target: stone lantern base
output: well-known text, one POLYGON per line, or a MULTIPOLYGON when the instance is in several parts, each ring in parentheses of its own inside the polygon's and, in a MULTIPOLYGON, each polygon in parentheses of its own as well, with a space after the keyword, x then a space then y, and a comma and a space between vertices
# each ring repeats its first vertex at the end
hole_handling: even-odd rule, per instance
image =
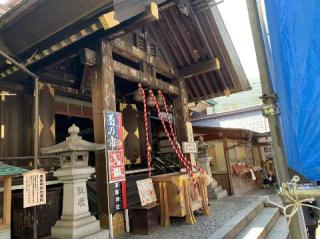
POLYGON ((83 215, 82 217, 74 218, 73 219, 62 216, 60 220, 56 222, 55 226, 51 228, 51 237, 54 239, 104 239, 109 238, 108 230, 104 230, 100 229, 100 223, 95 217, 90 215, 88 212, 87 215, 83 215))
POLYGON ((209 199, 213 199, 214 197, 214 186, 213 184, 214 180, 212 176, 212 170, 211 172, 210 162, 212 161, 212 157, 206 156, 202 156, 204 157, 199 157, 197 158, 197 162, 198 166, 204 170, 211 179, 211 182, 208 186, 207 184, 208 196, 209 199))

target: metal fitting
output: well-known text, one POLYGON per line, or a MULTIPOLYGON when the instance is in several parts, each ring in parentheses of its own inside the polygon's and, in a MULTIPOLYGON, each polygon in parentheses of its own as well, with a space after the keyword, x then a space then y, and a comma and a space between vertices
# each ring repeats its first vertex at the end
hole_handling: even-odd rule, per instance
POLYGON ((298 176, 294 176, 292 180, 290 182, 284 183, 283 183, 281 188, 280 189, 280 194, 284 201, 285 200, 289 204, 292 200, 288 197, 290 197, 295 200, 312 199, 316 198, 320 198, 320 187, 315 186, 310 184, 299 184, 297 183, 301 180, 298 176))
POLYGON ((279 107, 278 107, 275 105, 271 103, 272 104, 264 104, 262 110, 263 115, 266 117, 276 115, 280 113, 280 111, 279 107))

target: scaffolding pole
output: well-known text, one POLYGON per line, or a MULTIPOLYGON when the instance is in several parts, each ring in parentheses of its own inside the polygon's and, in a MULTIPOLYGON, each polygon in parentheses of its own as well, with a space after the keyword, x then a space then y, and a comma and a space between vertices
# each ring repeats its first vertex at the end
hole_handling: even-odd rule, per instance
MULTIPOLYGON (((290 181, 287 163, 283 147, 279 124, 279 119, 278 115, 279 113, 277 105, 277 97, 273 89, 271 80, 270 67, 273 65, 268 64, 268 59, 266 51, 268 50, 268 42, 266 38, 266 32, 263 32, 264 27, 263 23, 261 3, 258 7, 257 0, 247 0, 247 5, 253 38, 255 47, 260 76, 263 95, 264 111, 268 119, 275 158, 275 165, 279 186, 290 181)), ((300 208, 297 213, 293 216, 289 227, 290 233, 292 239, 307 239, 306 229, 302 209, 300 208)))

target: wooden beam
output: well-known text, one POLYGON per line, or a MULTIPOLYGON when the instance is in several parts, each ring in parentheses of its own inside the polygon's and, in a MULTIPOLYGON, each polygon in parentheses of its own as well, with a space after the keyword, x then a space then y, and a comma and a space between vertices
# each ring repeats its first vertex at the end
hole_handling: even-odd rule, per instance
MULTIPOLYGON (((126 41, 120 38, 117 38, 111 42, 113 48, 113 52, 118 54, 135 62, 139 62, 142 61, 149 64, 153 66, 160 71, 157 72, 162 73, 168 76, 174 78, 174 70, 168 65, 163 61, 157 57, 153 57, 150 53, 143 51, 137 47, 126 41)), ((86 48, 81 51, 81 60, 82 64, 90 66, 96 65, 97 61, 97 57, 96 52, 90 49, 86 48)))
MULTIPOLYGON (((112 12, 107 13, 99 17, 99 20, 103 26, 105 30, 107 30, 116 26, 120 24, 121 21, 123 21, 123 19, 118 19, 117 16, 118 15, 116 11, 112 11, 112 12)), ((154 2, 152 2, 148 5, 147 5, 141 19, 143 21, 148 20, 146 21, 151 21, 158 20, 159 18, 159 14, 158 5, 154 2)), ((133 10, 132 8, 131 11, 133 10)), ((124 11, 126 10, 121 10, 124 11)))
POLYGON ((218 58, 214 58, 214 59, 202 62, 189 66, 186 67, 179 70, 179 77, 185 78, 189 78, 204 73, 217 70, 220 70, 220 62, 218 58))
POLYGON ((128 66, 117 61, 113 61, 114 73, 118 76, 122 78, 136 83, 140 83, 146 86, 148 86, 154 89, 158 89, 164 92, 165 93, 173 95, 179 95, 179 91, 177 87, 161 80, 156 78, 149 74, 142 72, 141 71, 128 66))
POLYGON ((96 52, 90 49, 86 48, 85 47, 82 51, 81 49, 80 56, 80 60, 83 65, 91 66, 95 66, 97 63, 97 56, 96 52))
POLYGON ((120 38, 116 38, 116 39, 112 41, 113 51, 120 55, 121 55, 132 60, 136 62, 139 61, 143 61, 153 66, 166 74, 167 74, 173 77, 174 71, 172 68, 163 61, 157 57, 153 57, 152 55, 148 53, 143 51, 130 43, 120 38))
MULTIPOLYGON (((122 78, 136 83, 140 83, 144 85, 148 86, 154 89, 158 89, 168 94, 175 95, 179 94, 178 88, 175 86, 156 78, 149 74, 140 71, 117 61, 113 61, 114 73, 118 76, 122 78)), ((96 64, 97 60, 97 54, 93 50, 87 49, 82 50, 82 63, 86 65, 92 66, 96 64)), ((119 45, 125 46, 130 46, 132 51, 131 50, 130 56, 134 55, 141 57, 146 53, 137 48, 130 44, 128 45, 125 41, 117 41, 119 45)), ((114 47, 114 40, 112 44, 114 47)), ((124 48, 128 49, 127 47, 124 48)), ((148 58, 151 59, 153 58, 148 58)))

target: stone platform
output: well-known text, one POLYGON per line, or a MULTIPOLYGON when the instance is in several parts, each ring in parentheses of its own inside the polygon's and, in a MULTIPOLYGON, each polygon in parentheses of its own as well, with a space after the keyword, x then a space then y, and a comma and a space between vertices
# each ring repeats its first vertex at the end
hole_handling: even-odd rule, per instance
POLYGON ((210 208, 212 213, 208 216, 205 216, 200 213, 195 213, 196 218, 197 222, 193 225, 186 224, 184 218, 172 218, 170 227, 160 227, 151 235, 133 235, 127 234, 116 238, 119 239, 167 239, 171 238, 178 239, 205 239, 209 238, 212 234, 224 225, 236 215, 241 210, 247 207, 251 203, 256 200, 256 197, 227 197, 222 200, 209 200, 210 208))
MULTIPOLYGON (((278 208, 273 207, 268 204, 265 190, 255 195, 236 197, 227 197, 220 200, 211 200, 209 201, 212 214, 209 216, 204 216, 200 213, 196 215, 197 223, 193 225, 187 225, 183 218, 172 220, 170 227, 160 228, 151 235, 144 236, 140 235, 133 235, 127 234, 117 238, 118 239, 166 239, 170 238, 179 239, 233 239, 247 238, 254 239, 260 238, 273 239, 288 239, 288 227, 286 223, 286 219, 281 214, 278 208)), ((279 197, 276 194, 268 194, 273 201, 279 197)))

